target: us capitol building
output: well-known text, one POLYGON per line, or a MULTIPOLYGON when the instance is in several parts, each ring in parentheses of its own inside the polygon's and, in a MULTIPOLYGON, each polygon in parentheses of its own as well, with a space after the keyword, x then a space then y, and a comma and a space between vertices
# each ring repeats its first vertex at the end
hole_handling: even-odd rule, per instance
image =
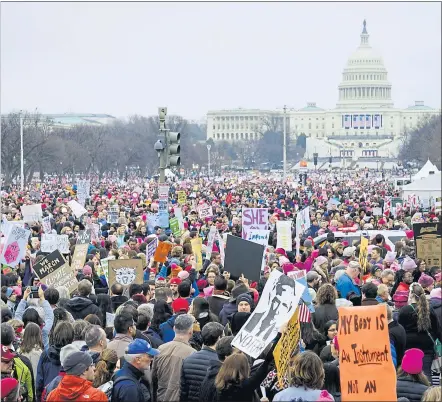
MULTIPOLYGON (((440 110, 425 105, 423 101, 415 101, 414 105, 404 109, 393 108, 392 86, 388 79, 388 74, 381 56, 369 45, 369 36, 364 19, 359 48, 349 57, 342 74, 342 80, 338 87, 338 101, 335 109, 325 110, 317 106, 315 102, 308 102, 306 107, 298 110, 286 110, 287 135, 294 139, 301 134, 306 134, 306 157, 311 160, 314 152, 318 153, 319 158, 350 159, 354 160, 365 159, 393 158, 397 156, 405 131, 414 128, 423 117, 439 114, 440 110)), ((207 115, 207 139, 211 138, 215 141, 243 141, 258 140, 266 130, 282 130, 283 110, 240 109, 209 111, 207 115), (278 129, 274 126, 278 121, 278 129)))

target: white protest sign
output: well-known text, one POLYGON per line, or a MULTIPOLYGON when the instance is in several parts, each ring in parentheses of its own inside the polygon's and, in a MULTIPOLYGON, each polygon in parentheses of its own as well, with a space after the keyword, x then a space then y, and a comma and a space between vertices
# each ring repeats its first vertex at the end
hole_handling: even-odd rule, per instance
POLYGON ((205 258, 210 261, 211 256, 213 248, 213 243, 214 245, 215 238, 217 231, 216 227, 215 226, 211 226, 208 237, 206 251, 207 249, 205 258))
POLYGON ((268 246, 269 235, 270 231, 268 230, 257 230, 253 229, 253 230, 248 231, 246 239, 255 243, 263 245, 266 247, 268 246))
POLYGON ((300 236, 303 233, 308 229, 310 228, 311 224, 310 222, 309 207, 307 207, 297 213, 296 220, 296 234, 300 236))
POLYGON ((291 226, 292 220, 287 220, 289 221, 278 221, 276 222, 277 234, 277 248, 282 248, 286 251, 291 251, 292 249, 292 233, 291 226))
POLYGON ((268 208, 242 208, 242 238, 247 240, 248 235, 248 231, 253 230, 268 230, 268 208))
POLYGON ((180 230, 183 231, 184 229, 184 222, 182 210, 180 207, 175 207, 174 205, 174 214, 177 219, 178 219, 180 230))
POLYGON ((78 218, 87 213, 87 210, 80 204, 77 201, 73 200, 72 200, 67 203, 67 204, 71 209, 74 215, 78 218))
POLYGON ((378 207, 376 207, 372 209, 372 212, 373 216, 381 216, 383 215, 382 210, 382 208, 378 207))
POLYGON ((209 218, 213 216, 213 211, 212 207, 206 204, 205 204, 198 207, 198 214, 200 219, 204 219, 209 218))
POLYGON ((7 265, 11 267, 15 267, 24 257, 26 252, 26 248, 27 242, 31 233, 30 230, 23 229, 17 226, 11 226, 7 234, 3 245, 3 249, 0 256, 0 263, 7 265))
POLYGON ((232 345, 247 354, 254 358, 258 357, 275 337, 282 324, 288 321, 296 310, 305 287, 277 270, 274 270, 269 276, 258 304, 255 310, 232 341, 232 345))
MULTIPOLYGON (((221 262, 221 263, 224 267, 225 257, 225 241, 221 235, 217 231, 215 238, 217 240, 218 240, 220 252, 221 262)), ((227 234, 226 235, 227 237, 227 234)))
POLYGON ((51 233, 52 229, 51 227, 51 223, 50 219, 52 219, 48 216, 46 217, 44 217, 42 223, 44 233, 51 233))
POLYGON ((57 234, 48 234, 44 233, 46 234, 42 234, 41 241, 41 251, 45 253, 50 253, 56 250, 57 242, 57 234))
POLYGON ((68 235, 58 235, 56 241, 56 246, 59 251, 63 254, 67 254, 70 253, 70 245, 68 237, 68 235))
POLYGON ((41 220, 42 218, 42 211, 41 204, 35 204, 31 205, 25 205, 21 206, 21 212, 23 216, 23 221, 27 223, 37 222, 41 220))

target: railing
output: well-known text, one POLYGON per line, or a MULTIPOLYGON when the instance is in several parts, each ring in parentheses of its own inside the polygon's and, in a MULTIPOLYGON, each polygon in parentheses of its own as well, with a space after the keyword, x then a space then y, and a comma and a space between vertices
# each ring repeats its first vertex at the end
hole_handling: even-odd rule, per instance
POLYGON ((326 137, 329 140, 393 140, 395 136, 389 135, 380 135, 365 134, 361 135, 334 135, 326 137))

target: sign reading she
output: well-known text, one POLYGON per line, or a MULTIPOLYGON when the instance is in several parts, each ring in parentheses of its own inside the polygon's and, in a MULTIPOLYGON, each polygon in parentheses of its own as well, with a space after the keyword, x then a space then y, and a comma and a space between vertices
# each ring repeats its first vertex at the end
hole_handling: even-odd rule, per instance
POLYGON ((247 240, 248 236, 248 232, 251 230, 268 230, 268 208, 242 208, 242 238, 247 240))

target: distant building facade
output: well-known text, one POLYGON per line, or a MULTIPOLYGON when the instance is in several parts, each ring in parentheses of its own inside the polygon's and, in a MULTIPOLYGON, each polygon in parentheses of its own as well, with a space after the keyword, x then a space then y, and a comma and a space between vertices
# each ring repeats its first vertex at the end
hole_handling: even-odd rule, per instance
MULTIPOLYGON (((308 102, 306 107, 298 110, 287 110, 287 133, 294 138, 301 134, 306 134, 306 156, 311 159, 315 151, 321 158, 330 156, 355 159, 362 158, 387 158, 397 156, 405 131, 417 126, 420 119, 438 114, 440 110, 425 105, 423 101, 415 101, 414 105, 404 109, 395 109, 392 98, 392 86, 388 79, 388 73, 381 56, 369 45, 369 37, 364 20, 360 45, 348 60, 342 74, 342 79, 338 87, 338 101, 335 109, 325 110, 317 106, 315 102, 308 102)), ((269 122, 274 122, 278 119, 282 125, 283 114, 281 110, 269 111, 261 110, 234 109, 230 110, 211 111, 207 112, 207 138, 211 138, 215 141, 224 140, 230 141, 259 139, 262 134, 269 126, 269 122)))

